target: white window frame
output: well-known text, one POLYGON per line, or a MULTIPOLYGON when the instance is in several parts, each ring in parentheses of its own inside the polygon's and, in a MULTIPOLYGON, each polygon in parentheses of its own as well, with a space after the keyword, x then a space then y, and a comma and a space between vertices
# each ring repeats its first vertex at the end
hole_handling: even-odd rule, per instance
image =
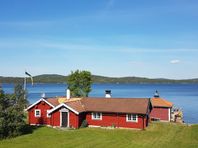
POLYGON ((96 112, 92 112, 92 120, 102 120, 102 113, 96 112), (99 115, 99 119, 98 116, 97 115, 99 115), (95 115, 94 116, 94 114, 95 114, 95 115))
POLYGON ((126 121, 129 122, 138 122, 138 115, 136 114, 126 114, 126 121), (133 119, 134 115, 136 118, 136 120, 133 119), (129 119, 129 116, 131 116, 131 119, 129 119))
POLYGON ((34 113, 35 117, 41 117, 41 110, 39 109, 35 109, 35 112, 34 113), (39 115, 36 114, 37 111, 39 111, 39 115))
POLYGON ((50 110, 47 110, 46 112, 47 116, 46 114, 47 118, 50 118, 52 116, 49 114, 50 110))

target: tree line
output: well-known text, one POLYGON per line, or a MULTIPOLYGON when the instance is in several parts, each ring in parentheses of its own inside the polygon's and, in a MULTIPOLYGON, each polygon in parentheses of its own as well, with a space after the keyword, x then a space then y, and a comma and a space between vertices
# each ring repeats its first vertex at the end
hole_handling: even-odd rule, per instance
MULTIPOLYGON (((154 79, 139 77, 107 77, 103 76, 91 75, 93 83, 111 83, 116 84, 120 83, 125 84, 140 84, 142 83, 147 84, 151 83, 158 84, 163 84, 186 83, 198 83, 198 79, 186 79, 182 80, 164 79, 154 79)), ((34 82, 37 83, 65 83, 65 79, 66 81, 68 78, 68 76, 59 75, 53 74, 46 74, 44 75, 34 76, 34 82)), ((0 83, 22 83, 24 80, 24 78, 18 77, 1 77, 0 75, 0 83)), ((28 83, 31 83, 30 80, 27 80, 28 83)))

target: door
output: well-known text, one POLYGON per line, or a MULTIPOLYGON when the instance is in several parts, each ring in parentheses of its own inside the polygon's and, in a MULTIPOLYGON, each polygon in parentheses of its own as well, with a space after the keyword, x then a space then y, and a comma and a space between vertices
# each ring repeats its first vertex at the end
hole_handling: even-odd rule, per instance
POLYGON ((67 127, 68 125, 68 113, 66 112, 61 112, 62 116, 62 125, 60 126, 64 127, 67 127))

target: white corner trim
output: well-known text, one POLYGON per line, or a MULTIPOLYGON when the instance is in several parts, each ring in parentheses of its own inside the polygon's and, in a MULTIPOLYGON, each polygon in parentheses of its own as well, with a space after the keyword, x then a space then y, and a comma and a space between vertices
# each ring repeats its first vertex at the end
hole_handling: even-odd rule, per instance
POLYGON ((171 113, 170 112, 170 108, 168 108, 168 120, 170 123, 170 117, 171 113))
POLYGON ((49 105, 54 108, 54 106, 45 99, 42 98, 40 99, 28 107, 26 110, 27 111, 34 106, 42 101, 43 101, 49 105))
POLYGON ((70 110, 77 114, 78 116, 79 112, 78 112, 69 106, 63 103, 62 103, 60 104, 54 108, 50 110, 48 114, 50 114, 54 111, 61 107, 65 107, 70 110))
POLYGON ((47 116, 46 114, 47 118, 51 118, 51 115, 49 113, 50 110, 47 110, 46 112, 47 116))
POLYGON ((127 114, 126 115, 126 122, 133 122, 137 123, 138 121, 138 115, 136 114, 130 114, 131 115, 135 115, 136 116, 136 120, 132 120, 134 119, 130 120, 128 118, 129 114, 127 114))

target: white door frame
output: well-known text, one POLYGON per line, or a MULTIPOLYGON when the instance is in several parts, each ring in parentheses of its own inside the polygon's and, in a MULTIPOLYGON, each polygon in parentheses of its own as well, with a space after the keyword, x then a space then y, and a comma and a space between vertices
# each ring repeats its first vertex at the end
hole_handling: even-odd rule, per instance
POLYGON ((62 127, 62 112, 66 112, 67 114, 67 127, 69 127, 69 110, 65 108, 63 108, 59 111, 60 113, 60 127, 62 127))

